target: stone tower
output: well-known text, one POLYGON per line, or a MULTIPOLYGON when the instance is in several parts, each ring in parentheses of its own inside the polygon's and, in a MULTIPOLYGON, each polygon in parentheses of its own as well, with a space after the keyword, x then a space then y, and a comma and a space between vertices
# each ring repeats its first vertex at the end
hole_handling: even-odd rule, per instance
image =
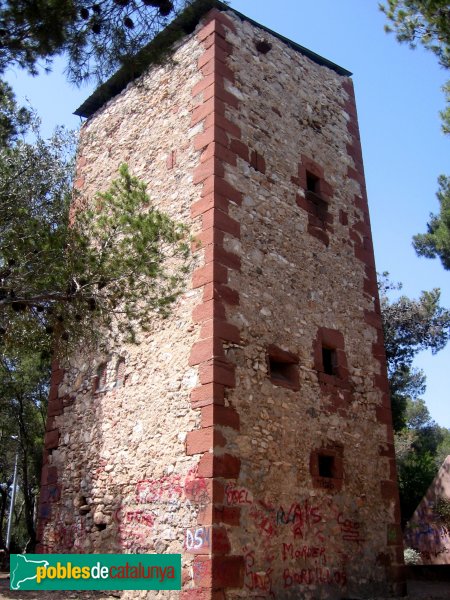
POLYGON ((88 118, 82 129, 76 187, 86 200, 109 185, 122 161, 129 164, 131 172, 147 182, 155 205, 188 224, 197 241, 186 293, 177 301, 170 319, 156 323, 140 345, 115 347, 93 365, 84 357, 74 357, 53 370, 42 484, 39 534, 43 552, 181 552, 184 584, 181 592, 149 593, 147 597, 216 600, 245 598, 306 599, 362 598, 402 591, 403 561, 391 418, 377 286, 354 94, 349 72, 214 0, 200 0, 157 38, 143 54, 138 73, 122 70, 90 97, 77 113, 88 118), (152 64, 151 56, 170 48, 170 61, 152 64))

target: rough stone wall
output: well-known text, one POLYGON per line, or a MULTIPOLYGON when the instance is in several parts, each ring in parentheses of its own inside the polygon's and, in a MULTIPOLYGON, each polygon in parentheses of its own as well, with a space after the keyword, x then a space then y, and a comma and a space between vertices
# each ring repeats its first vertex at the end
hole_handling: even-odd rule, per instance
POLYGON ((419 551, 422 564, 449 565, 450 561, 450 456, 447 456, 434 480, 405 528, 405 547, 419 551))
MULTIPOLYGON (((186 280, 187 290, 176 303, 169 320, 155 320, 151 331, 144 335, 139 345, 112 346, 109 353, 96 356, 78 354, 63 365, 54 367, 46 440, 45 464, 42 479, 40 522, 41 550, 53 552, 183 552, 186 528, 196 523, 196 515, 209 501, 205 482, 197 477, 198 457, 185 455, 186 433, 198 425, 200 415, 190 406, 190 392, 197 384, 197 369, 189 365, 189 355, 197 334, 190 315, 199 301, 200 291, 190 288, 190 274, 186 280), (106 363, 106 381, 98 381, 98 367, 106 363)), ((97 191, 105 190, 117 175, 119 165, 127 161, 131 172, 149 184, 149 192, 155 205, 177 220, 188 224, 194 235, 198 226, 190 217, 190 208, 198 199, 198 190, 192 184, 192 173, 199 160, 199 151, 194 148, 191 114, 194 107, 191 90, 200 77, 196 61, 203 50, 195 35, 183 41, 168 64, 155 68, 102 108, 82 128, 76 185, 78 190, 77 203, 90 202, 97 191)), ((182 564, 187 571, 193 558, 188 554, 182 564)))
POLYGON ((156 325, 140 345, 112 348, 109 356, 73 358, 68 365, 55 365, 50 402, 40 522, 44 550, 183 552, 183 600, 221 600, 239 598, 321 598, 364 597, 391 590, 401 581, 402 551, 392 432, 373 255, 352 81, 319 64, 229 11, 212 10, 174 53, 175 64, 154 68, 106 105, 84 127, 76 185, 83 201, 107 186, 122 161, 128 162, 132 172, 149 182, 156 205, 190 225, 195 236, 193 278, 170 319, 156 325), (92 383, 97 366, 107 362, 106 381, 92 383))
POLYGON ((233 75, 225 78, 225 90, 238 99, 238 106, 226 101, 223 116, 239 128, 228 132, 228 147, 238 158, 223 154, 221 177, 242 195, 228 206, 229 216, 241 225, 238 233, 225 231, 224 249, 234 256, 234 268, 228 270, 228 286, 240 294, 235 304, 225 303, 226 319, 240 330, 240 342, 226 347, 226 359, 235 365, 235 387, 226 387, 224 404, 238 412, 241 430, 228 433, 227 445, 215 452, 240 457, 239 475, 225 482, 225 505, 239 509, 239 526, 227 526, 231 555, 244 557, 244 583, 240 590, 228 591, 225 597, 339 598, 344 595, 386 593, 401 574, 402 550, 395 479, 395 467, 377 291, 355 107, 350 80, 313 62, 272 36, 230 13, 233 25, 226 38, 230 45, 223 62, 233 75), (332 373, 324 372, 322 346, 331 350, 337 363, 332 373), (321 477, 320 457, 333 461, 333 473, 321 477))

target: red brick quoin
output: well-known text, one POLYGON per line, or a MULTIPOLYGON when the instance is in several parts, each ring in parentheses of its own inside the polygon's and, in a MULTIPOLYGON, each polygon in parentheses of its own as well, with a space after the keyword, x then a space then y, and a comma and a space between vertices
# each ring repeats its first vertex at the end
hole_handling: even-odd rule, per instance
POLYGON ((200 151, 200 161, 193 174, 193 183, 201 188, 200 199, 191 208, 191 218, 201 218, 202 227, 194 250, 203 254, 204 264, 193 273, 192 286, 203 290, 202 302, 194 309, 192 317, 199 329, 199 338, 192 347, 189 364, 198 367, 200 385, 191 392, 192 407, 201 411, 200 428, 188 433, 186 444, 186 454, 199 456, 198 476, 206 478, 211 501, 198 515, 198 536, 205 535, 208 540, 205 550, 187 550, 195 554, 191 578, 185 581, 180 600, 223 600, 225 589, 242 588, 244 581, 244 556, 233 556, 228 536, 231 527, 240 525, 240 508, 225 506, 224 488, 226 480, 238 478, 240 470, 240 460, 227 450, 227 430, 239 428, 239 416, 234 409, 225 405, 225 389, 235 387, 235 366, 226 359, 223 342, 240 343, 240 332, 235 326, 227 322, 226 307, 239 305, 239 293, 228 286, 229 270, 240 270, 240 257, 224 249, 224 236, 240 238, 240 224, 229 215, 229 206, 242 203, 242 194, 225 179, 225 165, 236 166, 238 158, 253 162, 254 168, 262 171, 266 168, 263 157, 251 152, 241 140, 241 131, 226 115, 239 107, 238 99, 226 90, 226 81, 233 83, 234 77, 227 60, 233 49, 227 38, 227 31, 235 29, 232 20, 217 9, 212 9, 206 17, 196 36, 205 49, 198 61, 198 67, 204 77, 193 87, 192 94, 196 104, 192 114, 191 126, 203 123, 203 130, 194 137, 194 148, 200 151))
POLYGON ((381 391, 382 403, 376 409, 376 417, 379 423, 387 429, 387 443, 379 448, 379 455, 387 457, 389 466, 386 479, 380 482, 380 493, 387 507, 393 508, 394 517, 392 523, 388 524, 386 534, 391 553, 385 562, 389 579, 395 582, 393 592, 400 595, 406 594, 405 572, 404 572, 398 489, 396 484, 397 478, 393 440, 393 433, 390 400, 380 306, 378 292, 367 197, 354 91, 352 79, 348 79, 343 82, 343 87, 348 96, 343 108, 350 118, 346 123, 351 140, 347 145, 347 151, 353 162, 353 167, 348 166, 347 176, 359 184, 360 194, 355 196, 354 203, 361 216, 350 228, 350 237, 356 259, 362 262, 365 270, 364 293, 374 304, 374 311, 365 311, 365 319, 367 326, 375 329, 377 338, 372 347, 373 356, 379 364, 379 374, 374 377, 374 387, 381 391))

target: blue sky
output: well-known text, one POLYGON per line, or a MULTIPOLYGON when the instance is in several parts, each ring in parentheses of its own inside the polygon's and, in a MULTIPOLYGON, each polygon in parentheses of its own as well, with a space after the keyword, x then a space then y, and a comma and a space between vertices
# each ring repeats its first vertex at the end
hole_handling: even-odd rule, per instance
MULTIPOLYGON (((390 271, 392 280, 403 282, 403 293, 416 298, 421 291, 439 287, 442 293, 442 305, 450 307, 450 273, 443 270, 438 260, 418 259, 411 245, 411 238, 416 233, 423 232, 430 212, 439 210, 435 195, 438 174, 450 173, 449 162, 450 137, 441 134, 439 112, 444 106, 444 98, 441 88, 447 75, 438 65, 435 56, 419 48, 414 51, 396 42, 395 37, 384 32, 385 17, 378 9, 378 0, 314 0, 279 0, 272 2, 232 0, 230 6, 259 22, 353 72, 362 142, 377 267, 378 271, 390 271)), ((93 90, 93 85, 77 89, 66 83, 62 73, 64 61, 58 59, 52 74, 31 78, 16 70, 8 72, 8 78, 20 99, 27 97, 41 116, 45 133, 49 134, 56 124, 78 127, 80 119, 71 114, 93 90)), ((422 353, 414 363, 427 374, 427 392, 424 396, 432 416, 440 425, 450 427, 449 393, 450 347, 433 356, 428 352, 422 353)))

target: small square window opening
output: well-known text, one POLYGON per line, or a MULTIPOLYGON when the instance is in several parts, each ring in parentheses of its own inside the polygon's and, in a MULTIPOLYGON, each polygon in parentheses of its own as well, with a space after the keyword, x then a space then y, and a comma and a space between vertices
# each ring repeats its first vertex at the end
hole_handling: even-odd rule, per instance
POLYGON ((295 390, 299 390, 299 382, 298 359, 296 356, 291 353, 282 350, 273 345, 268 348, 267 355, 268 374, 271 381, 274 385, 277 385, 295 390))
POLYGON ((318 454, 318 473, 320 477, 329 478, 333 478, 335 475, 335 457, 328 455, 324 455, 318 454))
POLYGON ((277 361, 269 356, 270 374, 271 378, 278 381, 287 383, 291 383, 296 374, 296 365, 289 363, 277 361))

